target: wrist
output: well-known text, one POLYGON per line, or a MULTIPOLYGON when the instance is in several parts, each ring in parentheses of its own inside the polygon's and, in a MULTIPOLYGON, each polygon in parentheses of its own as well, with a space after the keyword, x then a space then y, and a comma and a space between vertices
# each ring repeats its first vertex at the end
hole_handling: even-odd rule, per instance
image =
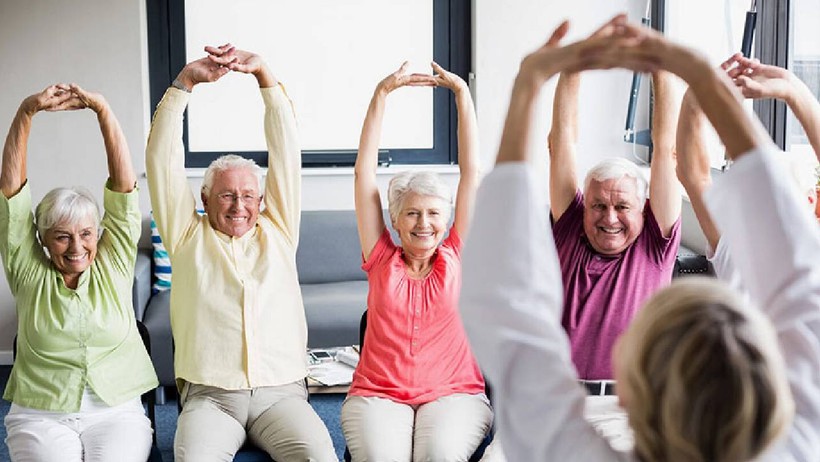
POLYGON ((171 86, 187 93, 191 93, 193 86, 192 84, 183 80, 179 76, 173 80, 171 86))

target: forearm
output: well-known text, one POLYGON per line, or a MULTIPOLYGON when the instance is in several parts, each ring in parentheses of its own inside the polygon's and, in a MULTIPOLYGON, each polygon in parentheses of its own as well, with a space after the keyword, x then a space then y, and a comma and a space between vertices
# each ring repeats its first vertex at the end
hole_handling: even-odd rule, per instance
POLYGON ((562 154, 568 146, 577 144, 578 134, 578 102, 581 79, 580 73, 561 73, 556 88, 553 103, 553 115, 551 129, 549 135, 550 155, 562 154))
POLYGON ((529 143, 533 133, 536 104, 536 98, 541 87, 525 79, 520 74, 514 84, 509 107, 502 134, 498 155, 496 159, 496 165, 508 162, 526 162, 530 160, 529 143))
POLYGON ((803 128, 818 160, 820 160, 820 103, 808 87, 800 80, 794 77, 794 92, 785 100, 803 128))
POLYGON ((30 113, 21 105, 14 117, 5 141, 3 155, 2 171, 0 175, 0 188, 5 197, 9 198, 17 194, 25 183, 27 171, 26 163, 27 155, 27 143, 31 128, 33 114, 30 113))
POLYGON ((378 164, 378 148, 380 140, 387 94, 378 87, 374 93, 369 104, 360 136, 357 156, 354 169, 356 180, 369 178, 372 177, 375 182, 375 175, 378 164))
POLYGON ((455 92, 455 96, 458 118, 458 159, 460 175, 463 180, 466 177, 477 178, 480 170, 479 155, 479 150, 478 127, 474 105, 468 88, 465 83, 464 87, 455 92))
POLYGON ((130 192, 135 186, 136 178, 127 142, 117 119, 107 104, 96 114, 105 145, 110 181, 110 189, 117 192, 130 192))

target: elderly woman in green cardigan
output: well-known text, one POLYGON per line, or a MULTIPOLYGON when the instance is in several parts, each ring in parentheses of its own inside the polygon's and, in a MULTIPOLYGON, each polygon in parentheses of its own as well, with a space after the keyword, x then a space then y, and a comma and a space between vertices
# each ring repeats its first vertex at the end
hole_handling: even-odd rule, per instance
POLYGON ((140 395, 158 385, 155 373, 138 332, 130 297, 137 243, 141 229, 136 180, 125 138, 105 98, 74 85, 56 84, 23 100, 13 120, 4 146, 0 184, 0 251, 9 287, 15 298, 18 317, 17 356, 3 397, 13 403, 5 421, 9 452, 13 461, 146 461, 151 448, 152 430, 141 404, 140 395), (104 215, 101 221, 96 200, 81 188, 58 188, 48 192, 32 214, 30 189, 26 176, 27 143, 33 116, 41 111, 64 111, 88 108, 96 112, 107 155, 109 178, 104 191, 104 215))

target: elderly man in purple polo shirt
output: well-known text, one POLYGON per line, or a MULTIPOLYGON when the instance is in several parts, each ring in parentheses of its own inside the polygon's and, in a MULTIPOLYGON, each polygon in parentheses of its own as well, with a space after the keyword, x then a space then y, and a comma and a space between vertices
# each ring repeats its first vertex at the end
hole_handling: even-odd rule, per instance
POLYGON ((615 389, 602 382, 612 378, 611 351, 616 339, 625 329, 644 301, 659 288, 670 282, 680 238, 681 198, 675 171, 674 146, 677 109, 669 75, 659 71, 653 75, 655 99, 652 137, 653 149, 649 188, 635 164, 624 159, 607 159, 592 168, 585 179, 582 193, 576 176, 575 155, 577 134, 578 94, 581 75, 564 73, 560 77, 554 98, 552 127, 549 136, 551 210, 554 236, 561 266, 565 300, 562 323, 570 339, 572 358, 580 379, 587 381, 587 389, 594 394, 611 394, 615 389))

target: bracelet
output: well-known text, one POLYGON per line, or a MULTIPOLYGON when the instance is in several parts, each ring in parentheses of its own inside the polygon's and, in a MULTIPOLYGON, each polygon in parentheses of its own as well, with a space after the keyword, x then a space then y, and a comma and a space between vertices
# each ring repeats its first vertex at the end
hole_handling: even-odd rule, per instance
POLYGON ((183 91, 187 93, 191 93, 193 91, 192 90, 185 86, 183 83, 176 79, 174 79, 171 85, 173 87, 183 91))

